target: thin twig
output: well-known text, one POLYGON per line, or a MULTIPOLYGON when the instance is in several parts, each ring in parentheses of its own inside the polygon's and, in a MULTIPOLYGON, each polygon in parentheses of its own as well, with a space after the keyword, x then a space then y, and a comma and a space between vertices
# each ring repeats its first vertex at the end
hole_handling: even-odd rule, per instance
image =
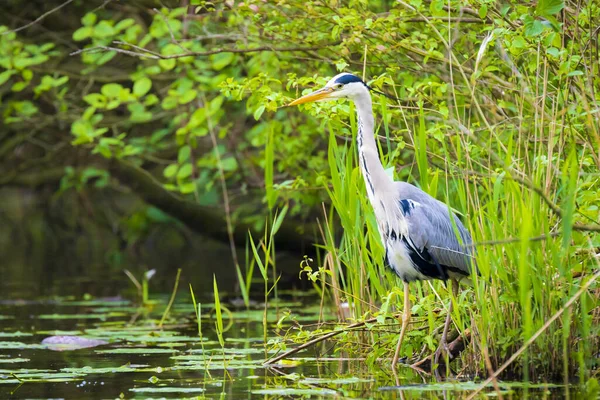
MULTIPOLYGON (((468 247, 490 246, 495 245, 507 244, 519 242, 523 240, 522 238, 514 238, 507 238, 503 239, 485 241, 474 243, 468 247)), ((563 233, 559 231, 557 232, 553 232, 548 234, 544 234, 528 238, 527 241, 532 242, 540 241, 559 236, 563 233)))
POLYGON ((105 0, 102 4, 91 11, 92 13, 104 8, 111 2, 114 0, 105 0))
MULTIPOLYGON (((76 55, 83 53, 97 53, 103 51, 113 51, 127 55, 135 57, 146 57, 152 59, 161 59, 162 56, 151 55, 139 53, 131 51, 113 47, 107 46, 94 46, 96 47, 81 49, 74 52, 70 53, 71 56, 76 55)), ((147 52, 151 53, 150 51, 147 52)))
POLYGON ((594 282, 600 277, 600 270, 595 274, 566 302, 564 306, 560 309, 534 334, 526 341, 520 349, 516 352, 497 370, 485 381, 480 386, 478 389, 471 393, 467 400, 471 400, 490 383, 495 379, 531 345, 552 323, 562 315, 564 311, 570 308, 573 304, 591 285, 594 282))
MULTIPOLYGON (((302 52, 318 50, 339 44, 339 41, 318 46, 304 47, 282 47, 262 46, 248 49, 230 48, 217 48, 212 50, 201 52, 188 52, 180 54, 167 55, 163 55, 144 48, 142 48, 135 46, 139 51, 143 51, 144 53, 137 52, 109 46, 96 46, 78 50, 69 54, 72 56, 86 52, 113 51, 136 57, 145 57, 153 59, 175 59, 184 57, 203 56, 207 56, 222 53, 249 53, 266 51, 264 52, 302 52)), ((133 45, 128 44, 126 45, 134 47, 133 45)), ((120 43, 114 42, 116 44, 120 43)))
POLYGON ((74 1, 75 0, 67 0, 66 2, 54 8, 43 14, 35 20, 20 27, 12 30, 3 32, 2 35, 5 35, 14 32, 18 32, 27 28, 39 22, 45 18, 49 15, 57 11, 74 1))
POLYGON ((372 323, 377 321, 377 318, 372 318, 366 321, 355 323, 336 331, 333 331, 311 340, 296 347, 280 355, 265 361, 264 364, 267 365, 273 364, 279 361, 303 350, 313 345, 348 331, 356 328, 361 327, 368 323, 372 323))

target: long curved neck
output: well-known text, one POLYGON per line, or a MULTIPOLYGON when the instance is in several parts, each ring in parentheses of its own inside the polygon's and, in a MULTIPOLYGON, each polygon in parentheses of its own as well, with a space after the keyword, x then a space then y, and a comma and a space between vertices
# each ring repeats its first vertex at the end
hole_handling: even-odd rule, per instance
POLYGON ((358 120, 358 134, 357 138, 359 157, 359 162, 371 201, 375 193, 389 190, 392 186, 393 180, 386 173, 379 157, 379 154, 374 135, 374 120, 370 93, 366 90, 365 93, 355 98, 354 101, 356 107, 358 120))

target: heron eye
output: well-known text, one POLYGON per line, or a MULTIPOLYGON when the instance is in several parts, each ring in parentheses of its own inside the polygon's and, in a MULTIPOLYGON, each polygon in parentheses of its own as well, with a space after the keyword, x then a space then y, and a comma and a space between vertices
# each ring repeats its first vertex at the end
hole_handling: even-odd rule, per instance
POLYGON ((343 87, 343 84, 339 83, 337 83, 334 87, 339 90, 340 89, 343 87))

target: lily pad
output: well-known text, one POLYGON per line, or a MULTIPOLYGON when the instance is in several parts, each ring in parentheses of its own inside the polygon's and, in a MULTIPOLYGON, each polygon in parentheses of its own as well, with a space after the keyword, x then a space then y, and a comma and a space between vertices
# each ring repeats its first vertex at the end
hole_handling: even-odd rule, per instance
POLYGON ((179 352, 175 350, 163 348, 144 348, 134 347, 130 348, 124 347, 120 348, 101 350, 97 350, 94 352, 101 354, 136 354, 140 355, 161 354, 171 354, 179 352))
POLYGON ((28 382, 38 382, 42 383, 53 382, 65 382, 82 380, 83 375, 74 373, 70 373, 47 370, 26 369, 10 370, 6 370, 0 369, 0 376, 5 375, 9 378, 7 379, 0 379, 0 384, 4 384, 28 382))
POLYGON ((108 317, 106 315, 90 314, 42 314, 37 316, 38 319, 64 320, 75 319, 100 319, 104 320, 108 317))
POLYGON ((28 362, 31 360, 27 358, 0 358, 0 364, 4 364, 19 363, 28 362))
MULTIPOLYGON (((190 354, 223 354, 241 355, 256 354, 260 354, 264 355, 264 348, 223 348, 225 349, 218 348, 213 349, 194 349, 189 351, 190 354)), ((271 349, 267 350, 267 354, 273 354, 277 352, 277 350, 272 350, 271 349)))
POLYGON ((133 388, 128 390, 139 393, 184 393, 182 394, 191 393, 202 393, 206 390, 202 388, 172 387, 141 387, 139 388, 133 388))
POLYGON ((61 372, 79 374, 83 375, 92 374, 105 374, 120 373, 139 372, 146 371, 147 365, 136 365, 129 364, 116 367, 95 367, 87 366, 80 368, 65 368, 61 369, 61 372))
POLYGON ((45 349, 46 347, 45 345, 36 343, 32 344, 28 344, 20 342, 10 341, 0 341, 0 349, 11 349, 15 350, 34 349, 45 349))
POLYGON ((0 332, 0 338, 9 337, 25 337, 34 335, 32 333, 28 333, 17 331, 15 332, 0 332))
POLYGON ((282 396, 303 395, 309 395, 322 396, 324 395, 335 396, 339 394, 337 391, 330 389, 316 389, 286 388, 267 388, 269 389, 252 390, 251 393, 253 394, 268 395, 282 396))
POLYGON ((310 385, 345 385, 350 384, 370 382, 374 382, 374 379, 367 379, 355 377, 341 378, 313 378, 309 377, 298 381, 298 383, 310 385))

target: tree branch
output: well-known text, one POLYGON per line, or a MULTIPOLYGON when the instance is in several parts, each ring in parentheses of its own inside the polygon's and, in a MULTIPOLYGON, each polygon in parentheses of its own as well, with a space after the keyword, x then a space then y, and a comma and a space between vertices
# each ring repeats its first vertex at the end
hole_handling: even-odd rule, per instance
POLYGON ((217 48, 212 50, 201 52, 188 52, 180 54, 164 55, 129 43, 118 41, 113 41, 114 45, 128 46, 138 51, 134 51, 110 46, 96 46, 78 50, 69 54, 72 56, 87 52, 112 51, 135 57, 143 57, 153 59, 174 59, 186 57, 192 57, 207 56, 222 53, 239 53, 268 52, 304 52, 317 50, 332 46, 339 44, 339 42, 328 43, 320 46, 298 47, 284 47, 262 46, 254 48, 248 48, 244 49, 236 48, 217 48))
MULTIPOLYGON (((124 185, 134 190, 136 194, 148 203, 155 206, 164 212, 178 219, 191 229, 199 233, 227 243, 229 239, 225 216, 219 208, 203 206, 179 197, 173 193, 168 191, 147 171, 125 160, 110 159, 110 174, 115 177, 124 185)), ((275 245, 278 250, 286 250, 297 253, 310 254, 314 253, 313 243, 317 242, 316 237, 298 230, 299 224, 294 221, 284 221, 280 228, 275 236, 275 245)), ((252 225, 238 221, 233 232, 234 240, 238 243, 246 243, 249 230, 258 234, 252 225)))
POLYGON ((56 7, 43 14, 35 20, 20 27, 15 29, 3 32, 2 31, 2 35, 5 35, 14 32, 18 32, 27 28, 41 21, 49 15, 57 11, 74 1, 75 0, 67 0, 67 1, 56 7))

